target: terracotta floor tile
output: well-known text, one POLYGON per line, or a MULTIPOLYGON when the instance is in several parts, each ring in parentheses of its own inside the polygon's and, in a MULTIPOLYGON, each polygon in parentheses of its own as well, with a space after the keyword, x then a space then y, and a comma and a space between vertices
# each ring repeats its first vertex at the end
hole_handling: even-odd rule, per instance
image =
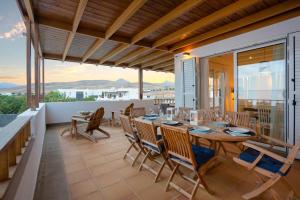
POLYGON ((98 191, 91 193, 87 195, 84 195, 78 198, 75 199, 78 200, 105 200, 102 193, 98 191))
POLYGON ((117 183, 107 187, 101 190, 105 198, 105 199, 110 200, 129 200, 135 198, 135 194, 134 193, 128 186, 125 182, 121 181, 117 183))
POLYGON ((65 171, 66 173, 70 173, 85 169, 87 169, 84 163, 85 162, 79 161, 81 162, 78 162, 70 164, 65 165, 65 171))
POLYGON ((120 175, 117 171, 113 171, 109 172, 105 174, 103 174, 93 178, 94 181, 99 188, 103 188, 109 186, 118 182, 121 181, 122 177, 120 175))
POLYGON ((136 191, 140 191, 154 184, 154 176, 151 175, 153 174, 147 174, 147 172, 141 172, 136 175, 125 179, 125 182, 129 184, 128 185, 136 191))
POLYGON ((90 174, 87 169, 82 169, 84 170, 77 171, 70 173, 69 173, 66 175, 67 177, 68 184, 72 184, 80 182, 91 178, 90 174))
POLYGON ((91 179, 77 183, 69 185, 72 198, 77 198, 88 195, 89 194, 97 191, 97 187, 96 186, 91 179))

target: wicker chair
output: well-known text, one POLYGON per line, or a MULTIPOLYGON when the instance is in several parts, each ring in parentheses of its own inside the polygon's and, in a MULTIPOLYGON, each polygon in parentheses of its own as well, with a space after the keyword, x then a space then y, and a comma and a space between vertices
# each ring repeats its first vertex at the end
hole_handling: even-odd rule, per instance
POLYGON ((99 127, 100 126, 103 119, 104 113, 104 108, 102 107, 98 109, 90 116, 90 118, 89 119, 85 119, 79 118, 75 120, 82 123, 77 126, 76 127, 76 133, 77 133, 85 137, 94 142, 97 142, 98 138, 96 138, 94 134, 96 130, 102 133, 107 137, 104 138, 109 138, 110 136, 110 134, 99 127))
POLYGON ((140 171, 144 168, 148 170, 155 175, 154 183, 155 181, 156 183, 166 163, 170 166, 166 158, 166 157, 163 146, 163 141, 161 135, 157 135, 157 130, 155 126, 154 126, 152 122, 136 118, 135 123, 142 147, 147 150, 147 152, 145 156, 140 165, 139 170, 140 171), (156 171, 148 165, 146 163, 147 159, 149 159, 160 165, 158 171, 156 171), (151 153, 161 155, 163 159, 163 162, 159 161, 157 155, 154 159, 151 155, 151 153))
POLYGON ((127 157, 131 159, 132 161, 132 165, 133 167, 138 158, 142 152, 145 153, 141 145, 137 134, 134 130, 132 126, 131 120, 130 116, 122 115, 121 113, 120 117, 121 125, 123 129, 124 133, 130 144, 129 148, 127 149, 125 154, 123 158, 124 159, 127 157), (138 153, 135 157, 129 153, 132 148, 139 152, 138 153))
POLYGON ((214 165, 216 158, 214 150, 204 147, 193 145, 191 143, 189 134, 187 128, 174 127, 163 125, 162 124, 161 129, 163 138, 166 150, 168 157, 175 165, 171 175, 167 183, 166 192, 170 186, 174 188, 179 192, 188 198, 192 200, 199 186, 203 187, 205 189, 210 193, 213 193, 208 187, 206 183, 203 178, 204 175, 207 170, 214 165), (194 186, 191 193, 189 193, 179 186, 172 181, 173 178, 176 172, 179 172, 182 178, 194 184, 194 186), (183 174, 179 170, 179 166, 182 166, 193 171, 197 177, 197 181, 183 174))
POLYGON ((272 188, 279 180, 283 180, 286 185, 290 190, 286 199, 293 199, 294 194, 294 190, 292 186, 286 181, 285 177, 289 172, 292 165, 299 150, 300 146, 300 138, 296 145, 292 145, 288 144, 276 139, 265 136, 261 136, 263 137, 271 142, 276 144, 276 146, 281 146, 289 149, 289 153, 286 157, 276 154, 273 152, 266 149, 250 143, 244 142, 243 145, 248 148, 237 157, 233 158, 235 162, 247 168, 247 169, 255 172, 258 178, 258 183, 260 184, 257 188, 250 192, 242 196, 243 199, 251 199, 257 197, 266 191, 270 191, 273 198, 277 200, 277 199, 281 199, 276 191, 272 188))

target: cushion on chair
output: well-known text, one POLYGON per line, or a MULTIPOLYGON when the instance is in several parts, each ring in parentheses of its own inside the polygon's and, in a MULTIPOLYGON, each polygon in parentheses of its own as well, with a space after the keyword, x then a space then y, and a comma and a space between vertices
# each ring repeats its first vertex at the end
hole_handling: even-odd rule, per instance
POLYGON ((195 157, 197 164, 197 168, 198 168, 202 165, 209 161, 213 156, 214 158, 215 153, 216 152, 212 149, 200 146, 194 145, 192 145, 192 150, 195 156, 195 157))
MULTIPOLYGON (((264 169, 273 173, 279 173, 283 176, 284 176, 288 173, 284 174, 280 173, 280 170, 284 163, 281 162, 267 155, 264 155, 260 161, 258 162, 256 166, 264 169)), ((244 152, 242 152, 239 156, 240 159, 250 163, 254 162, 258 156, 259 156, 260 152, 256 150, 251 148, 247 148, 244 152)))
MULTIPOLYGON (((194 154, 196 162, 197 162, 197 169, 202 165, 209 161, 215 154, 215 151, 212 149, 195 145, 192 145, 192 150, 194 154)), ((175 160, 185 163, 189 165, 191 165, 193 164, 189 162, 181 159, 173 155, 171 155, 171 159, 172 158, 175 160)))

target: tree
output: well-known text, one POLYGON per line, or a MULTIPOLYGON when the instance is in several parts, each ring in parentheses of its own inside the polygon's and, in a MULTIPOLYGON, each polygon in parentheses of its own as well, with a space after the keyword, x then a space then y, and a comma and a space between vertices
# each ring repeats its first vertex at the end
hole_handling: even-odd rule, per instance
POLYGON ((0 114, 18 114, 26 110, 27 109, 26 100, 25 96, 9 96, 3 95, 1 96, 0 97, 0 114))

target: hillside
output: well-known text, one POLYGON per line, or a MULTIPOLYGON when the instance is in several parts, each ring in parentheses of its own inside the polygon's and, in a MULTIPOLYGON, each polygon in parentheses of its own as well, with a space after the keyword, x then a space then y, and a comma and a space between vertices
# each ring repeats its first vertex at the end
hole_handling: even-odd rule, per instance
MULTIPOLYGON (((100 89, 109 88, 116 87, 114 88, 138 87, 138 83, 135 83, 129 82, 123 79, 119 79, 115 81, 105 80, 86 80, 70 82, 58 82, 46 83, 45 86, 46 93, 50 91, 56 90, 59 89, 75 89, 73 88, 80 89, 100 89)), ((174 83, 170 82, 156 83, 150 83, 144 82, 144 89, 149 89, 168 88, 172 88, 174 87, 174 83)), ((5 88, 0 88, 0 93, 25 93, 26 89, 26 85, 20 86, 15 85, 17 86, 13 87, 5 88)), ((34 89, 34 85, 32 85, 32 89, 34 89)))

